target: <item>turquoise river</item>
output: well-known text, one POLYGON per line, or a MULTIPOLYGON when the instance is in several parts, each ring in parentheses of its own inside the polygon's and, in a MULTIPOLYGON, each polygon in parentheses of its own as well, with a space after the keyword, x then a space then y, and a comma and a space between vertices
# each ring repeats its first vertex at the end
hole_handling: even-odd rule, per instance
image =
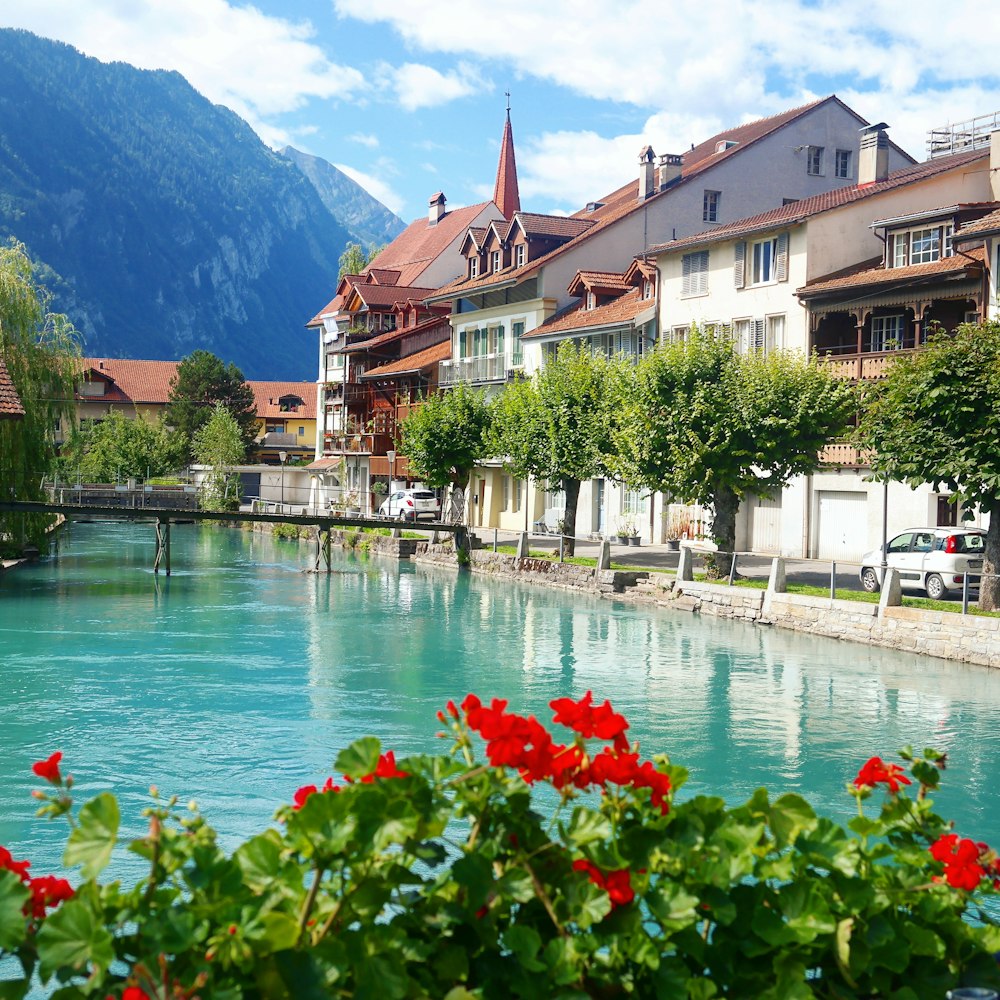
MULTIPOLYGON (((550 699, 591 690, 626 713, 645 753, 665 751, 692 771, 684 794, 707 790, 737 801, 760 785, 802 792, 818 805, 846 819, 853 807, 843 787, 872 753, 890 758, 905 742, 948 751, 949 768, 938 805, 964 835, 1000 843, 1000 815, 994 783, 1000 776, 1000 672, 738 624, 506 583, 373 558, 341 556, 332 575, 307 573, 311 547, 228 529, 177 525, 173 531, 173 577, 153 577, 152 525, 75 524, 61 536, 54 556, 0 576, 0 841, 41 873, 56 870, 65 829, 33 818, 31 762, 59 749, 82 797, 110 787, 120 793, 125 834, 138 834, 149 785, 198 801, 229 847, 264 826, 298 786, 324 779, 338 750, 359 735, 374 734, 399 754, 438 747, 436 709, 470 691, 508 698, 513 708, 546 717, 550 699)), ((125 854, 114 865, 129 868, 125 854)))

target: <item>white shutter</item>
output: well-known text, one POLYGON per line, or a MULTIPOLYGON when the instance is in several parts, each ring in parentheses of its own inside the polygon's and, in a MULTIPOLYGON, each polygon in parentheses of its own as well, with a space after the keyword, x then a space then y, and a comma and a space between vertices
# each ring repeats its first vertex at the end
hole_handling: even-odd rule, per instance
POLYGON ((780 282, 788 281, 788 265, 789 233, 782 233, 777 237, 776 270, 776 279, 780 282))
POLYGON ((746 241, 738 241, 735 245, 734 251, 735 255, 734 260, 734 287, 740 289, 744 287, 745 283, 745 267, 746 245, 746 241))
POLYGON ((765 351, 765 324, 763 319, 754 319, 751 324, 751 340, 750 345, 752 350, 757 351, 765 351))
POLYGON ((692 277, 691 278, 692 266, 692 255, 688 254, 683 256, 682 261, 682 286, 681 295, 686 296, 691 295, 692 277))

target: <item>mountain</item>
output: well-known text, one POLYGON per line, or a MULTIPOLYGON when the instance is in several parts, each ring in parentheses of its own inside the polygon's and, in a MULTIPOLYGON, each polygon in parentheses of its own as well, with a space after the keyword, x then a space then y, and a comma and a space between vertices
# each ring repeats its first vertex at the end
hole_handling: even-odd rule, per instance
POLYGON ((279 153, 292 161, 309 180, 332 215, 366 248, 371 245, 380 246, 392 241, 407 226, 402 220, 335 166, 324 159, 286 146, 279 153))
POLYGON ((267 148, 240 117, 200 96, 177 72, 139 70, 124 63, 103 64, 66 45, 21 31, 0 29, 0 238, 16 237, 43 264, 55 311, 67 312, 84 336, 86 355, 171 360, 202 347, 240 366, 248 379, 298 379, 314 377, 316 344, 303 324, 329 297, 336 282, 339 256, 353 236, 333 217, 310 182, 290 161, 267 148))

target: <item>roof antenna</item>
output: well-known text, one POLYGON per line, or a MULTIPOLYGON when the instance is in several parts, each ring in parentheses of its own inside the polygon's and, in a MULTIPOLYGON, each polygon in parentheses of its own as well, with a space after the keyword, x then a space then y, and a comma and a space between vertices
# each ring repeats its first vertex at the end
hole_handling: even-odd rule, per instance
POLYGON ((511 108, 510 103, 510 97, 511 95, 509 91, 505 91, 505 95, 507 99, 506 105, 506 109, 507 119, 510 120, 510 112, 511 108))

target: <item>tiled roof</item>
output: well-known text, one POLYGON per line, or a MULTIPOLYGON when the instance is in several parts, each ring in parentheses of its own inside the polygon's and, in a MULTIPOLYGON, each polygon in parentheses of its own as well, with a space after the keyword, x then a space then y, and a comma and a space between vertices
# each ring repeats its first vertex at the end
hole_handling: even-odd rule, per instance
POLYGON ((409 299, 416 299, 421 300, 433 292, 434 288, 407 286, 377 285, 373 284, 368 285, 358 284, 352 289, 363 303, 369 306, 391 306, 398 302, 403 302, 409 299))
POLYGON ((489 227, 470 227, 468 231, 468 238, 471 238, 478 251, 482 249, 483 243, 489 227))
POLYGON ((382 366, 371 369, 359 377, 364 380, 379 378, 390 375, 398 375, 417 372, 435 365, 451 357, 451 344, 450 339, 443 342, 382 366))
POLYGON ((978 219, 963 226, 953 237, 954 242, 965 242, 968 238, 985 236, 1000 232, 1000 208, 978 219))
POLYGON ((137 404, 165 404, 168 399, 171 380, 177 372, 178 361, 163 361, 99 358, 83 358, 79 364, 82 372, 91 370, 115 382, 103 397, 87 397, 77 394, 77 399, 96 401, 119 401, 137 404))
POLYGON ((373 282, 378 284, 389 285, 398 284, 400 276, 400 271, 386 268, 375 268, 373 267, 368 269, 366 276, 373 282))
POLYGON ((906 167, 891 173, 885 181, 860 186, 856 185, 839 188, 749 217, 716 227, 711 230, 651 247, 650 253, 675 252, 693 247, 737 239, 751 234, 800 223, 818 214, 929 179, 988 156, 989 149, 978 149, 932 160, 906 167))
POLYGON ((573 238, 584 232, 595 224, 594 220, 534 213, 518 212, 511 223, 520 226, 528 236, 535 236, 545 238, 573 238))
POLYGON ((344 301, 344 296, 338 294, 306 324, 307 328, 322 326, 324 317, 333 316, 337 315, 341 311, 344 301))
POLYGON ((796 294, 801 298, 810 298, 842 289, 856 289, 860 287, 875 287, 883 285, 896 285, 915 280, 941 278, 951 275, 967 275, 981 273, 981 266, 984 260, 984 249, 980 247, 971 251, 966 255, 956 255, 942 258, 933 262, 894 268, 886 268, 879 257, 832 274, 823 276, 797 290, 796 294))
POLYGON ((251 381, 247 383, 253 391, 257 416, 262 419, 277 418, 288 419, 292 418, 307 419, 316 419, 317 388, 315 382, 251 381), (281 411, 279 407, 279 398, 292 395, 303 399, 303 406, 294 411, 281 411))
POLYGON ((0 358, 0 419, 17 419, 24 416, 24 411, 21 401, 11 380, 4 362, 0 358))
POLYGON ((577 273, 573 285, 578 281, 585 287, 596 289, 603 289, 623 293, 630 287, 622 273, 616 272, 592 271, 582 270, 577 273))
POLYGON ((520 208, 519 193, 511 123, 508 111, 503 133, 493 198, 493 202, 498 206, 505 219, 510 219, 520 208))
POLYGON ((633 287, 616 299, 590 310, 585 309, 583 303, 579 303, 567 311, 557 314, 533 330, 523 335, 523 340, 549 337, 557 334, 623 325, 633 322, 642 312, 655 310, 655 302, 651 299, 642 299, 640 289, 633 287))
POLYGON ((430 317, 413 326, 407 327, 398 327, 367 340, 352 343, 342 348, 341 353, 347 354, 362 353, 406 338, 414 334, 424 332, 440 324, 450 328, 449 318, 447 314, 430 317))

